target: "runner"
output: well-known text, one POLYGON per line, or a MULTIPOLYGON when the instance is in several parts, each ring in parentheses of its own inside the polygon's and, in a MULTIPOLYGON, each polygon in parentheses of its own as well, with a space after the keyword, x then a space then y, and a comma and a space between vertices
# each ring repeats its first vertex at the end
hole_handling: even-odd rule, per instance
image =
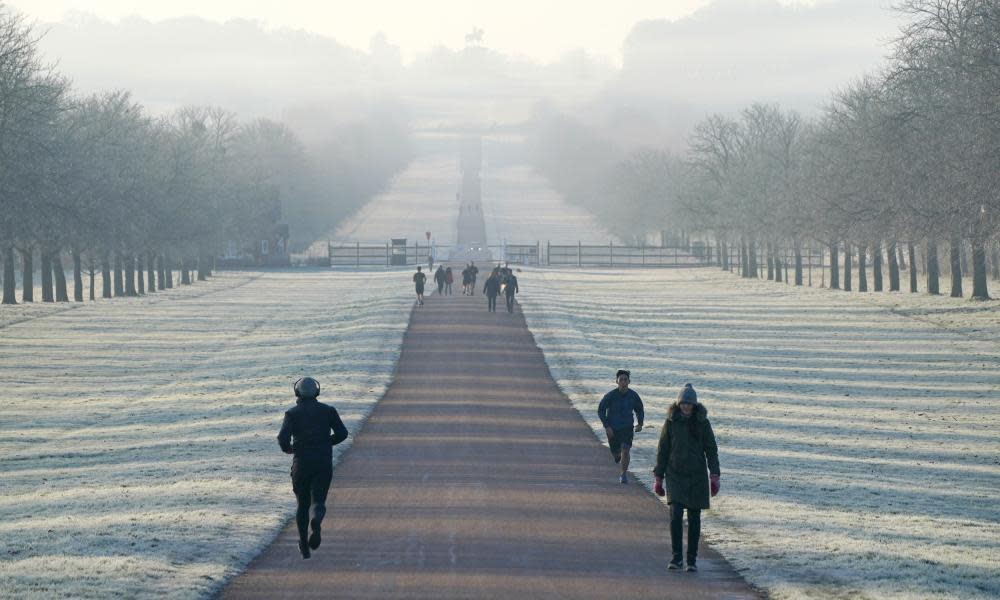
POLYGON ((424 303, 423 294, 424 296, 424 288, 426 279, 426 275, 421 271, 421 267, 417 265, 417 271, 413 276, 413 280, 415 284, 415 288, 418 306, 422 306, 424 303))
POLYGON ((326 512, 325 504, 332 476, 332 447, 348 438, 348 432, 335 408, 317 401, 320 390, 319 382, 309 376, 296 381, 293 387, 297 399, 296 406, 285 412, 282 426, 277 437, 282 452, 294 455, 291 471, 292 483, 297 502, 296 523, 299 535, 298 547, 303 558, 307 559, 311 557, 310 549, 315 550, 321 545, 321 524, 326 512))
POLYGON ((630 452, 634 433, 641 431, 644 419, 644 411, 642 402, 638 394, 629 388, 630 380, 630 370, 619 369, 616 374, 617 388, 607 393, 599 403, 598 414, 608 438, 609 447, 615 462, 621 464, 620 484, 628 483, 627 472, 630 461, 630 452), (636 423, 633 429, 633 412, 636 423))
POLYGON ((700 512, 710 507, 710 498, 718 494, 720 487, 720 470, 716 440, 704 406, 698 402, 697 393, 689 382, 679 393, 677 401, 669 407, 658 444, 656 465, 653 471, 655 480, 654 490, 657 495, 667 497, 671 510, 671 534, 672 558, 668 568, 676 570, 683 566, 683 513, 687 509, 688 525, 687 572, 697 571, 696 561, 700 532, 700 512))

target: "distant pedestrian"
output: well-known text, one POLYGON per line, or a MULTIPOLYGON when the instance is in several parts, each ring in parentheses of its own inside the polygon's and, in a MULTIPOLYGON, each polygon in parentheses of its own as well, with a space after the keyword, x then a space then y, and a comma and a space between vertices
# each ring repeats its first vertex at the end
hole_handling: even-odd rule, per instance
POLYGON ((488 312, 496 312, 496 303, 497 297, 500 293, 500 280, 498 275, 495 272, 489 276, 484 283, 483 291, 487 298, 488 302, 488 312))
POLYGON ((514 305, 514 296, 519 290, 518 281, 516 276, 508 270, 509 274, 506 278, 503 288, 506 302, 507 312, 512 314, 514 305))
POLYGON ((296 406, 285 412, 282 426, 277 438, 282 451, 294 455, 291 471, 292 486, 297 499, 296 523, 299 535, 298 547, 303 558, 310 558, 310 549, 315 550, 321 545, 321 525, 326 512, 325 504, 332 477, 332 447, 347 439, 348 432, 335 408, 317 401, 320 390, 319 382, 309 376, 296 381, 293 387, 297 399, 296 406))
POLYGON ((720 470, 716 440, 704 406, 699 402, 694 388, 688 382, 680 392, 676 402, 669 407, 658 444, 656 465, 653 471, 655 480, 654 490, 657 495, 667 497, 671 510, 670 522, 672 554, 668 569, 680 569, 683 565, 683 513, 687 509, 688 521, 687 571, 695 572, 701 522, 700 517, 701 510, 710 508, 710 498, 718 494, 720 487, 720 470))
POLYGON ((463 291, 463 295, 469 295, 469 290, 471 278, 471 273, 470 266, 466 265, 462 272, 463 291))
POLYGON ((449 265, 445 271, 445 289, 447 295, 452 295, 452 286, 454 279, 452 269, 449 265))
POLYGON ((606 394, 599 403, 598 414, 607 435, 610 450, 615 462, 622 465, 619 480, 623 485, 628 482, 627 473, 630 460, 630 450, 632 446, 634 433, 641 431, 644 423, 644 408, 640 396, 630 388, 630 371, 621 369, 616 372, 617 387, 606 394))
POLYGON ((440 265, 434 275, 434 279, 437 285, 437 291, 440 296, 443 292, 445 283, 445 279, 446 275, 443 266, 440 265))
POLYGON ((479 270, 475 265, 474 261, 470 261, 470 295, 474 295, 475 291, 476 281, 479 270))
POLYGON ((422 306, 424 303, 424 291, 426 276, 421 270, 421 266, 417 266, 417 271, 413 276, 413 280, 415 284, 415 288, 418 306, 422 306))

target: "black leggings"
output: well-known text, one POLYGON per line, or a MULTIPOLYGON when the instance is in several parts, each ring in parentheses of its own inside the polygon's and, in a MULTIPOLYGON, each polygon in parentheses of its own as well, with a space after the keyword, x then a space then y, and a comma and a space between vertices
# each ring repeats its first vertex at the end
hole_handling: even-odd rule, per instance
POLYGON ((513 312, 514 300, 514 295, 512 294, 506 294, 506 303, 507 311, 509 312, 513 312))
POLYGON ((487 295, 488 301, 488 312, 496 312, 496 305, 497 295, 487 295))
POLYGON ((700 533, 700 515, 701 509, 691 509, 677 502, 670 504, 671 514, 670 526, 673 561, 679 561, 683 555, 683 515, 686 508, 688 515, 688 539, 687 564, 694 564, 696 560, 700 533))
POLYGON ((326 513, 326 508, 325 504, 332 478, 332 463, 328 460, 314 462, 310 461, 294 462, 291 473, 293 488, 297 501, 296 523, 301 541, 305 542, 308 538, 311 512, 314 527, 320 525, 326 513))

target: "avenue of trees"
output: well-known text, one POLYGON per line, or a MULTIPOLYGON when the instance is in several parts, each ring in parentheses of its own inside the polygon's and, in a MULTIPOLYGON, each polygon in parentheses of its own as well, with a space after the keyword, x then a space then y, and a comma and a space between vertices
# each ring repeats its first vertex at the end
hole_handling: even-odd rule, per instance
MULTIPOLYGON (((720 266, 754 278, 766 268, 768 278, 802 285, 806 250, 821 247, 828 263, 830 288, 918 291, 917 268, 909 268, 909 281, 901 282, 901 267, 921 265, 926 292, 940 294, 942 273, 950 273, 950 295, 963 297, 963 274, 972 273, 972 298, 988 299, 987 278, 1000 276, 1000 0, 905 0, 896 6, 908 20, 893 48, 893 56, 880 73, 866 75, 833 95, 819 117, 811 120, 775 105, 753 104, 733 116, 711 115, 696 126, 684 155, 642 148, 617 158, 611 166, 591 161, 587 173, 602 172, 603 185, 591 183, 589 201, 617 233, 643 231, 652 223, 708 234, 714 241, 720 266)), ((536 160, 536 166, 560 187, 560 166, 536 160)), ((572 128, 579 139, 595 148, 609 148, 581 127, 572 128)), ((536 145, 552 144, 552 118, 541 128, 536 145)), ((562 186, 571 199, 580 196, 562 186)))
POLYGON ((17 14, 0 4, 0 257, 4 304, 35 301, 36 276, 40 276, 42 301, 65 301, 137 295, 211 277, 214 261, 228 240, 265 240, 279 221, 288 222, 300 247, 324 233, 389 180, 408 160, 405 127, 381 116, 346 124, 316 150, 307 149, 287 126, 266 118, 242 123, 234 113, 218 107, 189 106, 162 117, 153 117, 124 90, 77 97, 66 79, 42 61, 37 50, 38 34, 17 14), (17 298, 17 275, 21 275, 21 299, 17 298), (67 281, 64 268, 72 267, 72 281, 67 281))

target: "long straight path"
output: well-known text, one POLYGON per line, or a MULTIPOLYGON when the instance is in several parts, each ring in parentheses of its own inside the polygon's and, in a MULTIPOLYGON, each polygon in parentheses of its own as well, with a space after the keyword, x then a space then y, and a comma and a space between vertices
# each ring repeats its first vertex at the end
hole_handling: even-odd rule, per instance
POLYGON ((570 598, 574 600, 620 598, 687 598, 738 599, 759 597, 718 554, 702 546, 698 574, 666 570, 670 554, 667 508, 640 484, 621 485, 609 454, 557 387, 519 311, 487 313, 485 297, 433 296, 413 311, 394 381, 334 473, 322 546, 306 561, 298 556, 294 523, 220 594, 223 598, 480 599, 570 598))

